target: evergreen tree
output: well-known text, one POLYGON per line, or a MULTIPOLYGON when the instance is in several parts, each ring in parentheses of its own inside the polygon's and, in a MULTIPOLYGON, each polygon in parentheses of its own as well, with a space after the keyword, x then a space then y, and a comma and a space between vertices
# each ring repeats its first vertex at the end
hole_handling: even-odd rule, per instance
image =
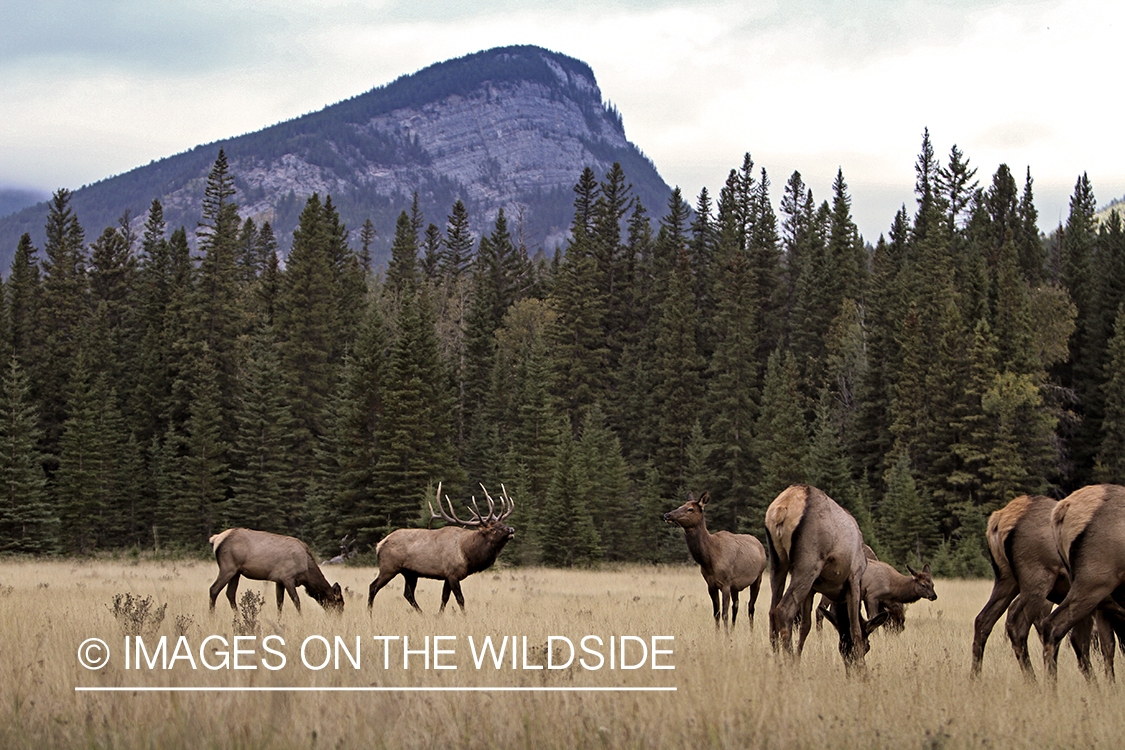
POLYGON ((391 250, 392 256, 388 267, 385 288, 385 292, 398 299, 413 293, 417 286, 417 241, 408 214, 403 210, 398 218, 391 250))
POLYGON ((222 527, 229 480, 228 444, 222 440, 222 424, 218 383, 218 373, 210 356, 205 356, 199 369, 199 375, 193 388, 190 417, 186 425, 183 440, 182 475, 184 484, 176 495, 176 509, 168 535, 170 542, 191 550, 202 544, 222 527))
POLYGON ((376 441, 380 450, 374 472, 375 503, 384 532, 402 526, 416 524, 430 487, 443 479, 450 470, 450 410, 444 390, 445 376, 439 357, 428 300, 415 294, 404 299, 400 315, 398 338, 393 344, 386 373, 382 416, 376 429, 376 441))
POLYGON ((542 515, 543 533, 541 539, 543 562, 548 565, 567 566, 590 564, 600 558, 600 542, 594 520, 587 503, 590 488, 589 481, 578 458, 574 439, 567 435, 562 438, 554 463, 554 474, 542 515))
POLYGON ((39 445, 41 435, 28 381, 17 358, 12 356, 0 387, 0 485, 4 489, 0 504, 0 551, 34 553, 52 552, 57 550, 58 518, 49 501, 39 445))
POLYGON ((761 411, 755 424, 754 437, 755 452, 761 467, 760 477, 752 506, 747 514, 746 526, 751 529, 764 528, 764 515, 769 503, 787 486, 804 481, 803 462, 807 453, 808 439, 804 416, 805 400, 800 390, 798 371, 790 353, 779 348, 772 353, 767 363, 761 411))
POLYGON ((909 467, 909 458, 900 452, 892 463, 886 479, 887 489, 881 507, 877 550, 883 560, 898 565, 909 563, 920 564, 931 556, 935 547, 934 514, 919 491, 909 467))
POLYGON ((284 396, 286 389, 272 328, 264 326, 254 332, 242 372, 243 387, 239 400, 236 418, 238 426, 237 439, 232 447, 231 496, 224 514, 224 524, 283 534, 291 530, 289 523, 298 513, 292 506, 292 493, 289 485, 293 478, 293 447, 294 425, 290 410, 284 396))
POLYGON ((1105 397, 1105 415, 1101 425, 1101 441, 1096 468, 1096 479, 1102 482, 1121 483, 1125 477, 1125 304, 1119 308, 1114 331, 1107 354, 1107 369, 1104 389, 1105 397))
POLYGON ((698 330, 698 316, 692 292, 690 259, 685 249, 678 257, 656 328, 652 399, 649 411, 654 417, 653 433, 656 437, 653 453, 654 463, 661 472, 663 493, 666 497, 681 495, 688 461, 687 451, 692 425, 699 415, 702 386, 703 361, 697 350, 698 330))
POLYGON ((472 252, 473 240, 469 227, 468 211, 462 201, 458 198, 453 205, 451 214, 447 218, 447 223, 444 246, 439 267, 443 276, 455 281, 461 277, 468 269, 472 260, 472 252))

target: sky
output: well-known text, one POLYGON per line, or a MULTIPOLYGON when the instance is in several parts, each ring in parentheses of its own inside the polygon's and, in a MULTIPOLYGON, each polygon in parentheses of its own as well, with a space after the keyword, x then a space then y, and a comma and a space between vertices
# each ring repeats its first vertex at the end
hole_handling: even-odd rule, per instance
POLYGON ((859 229, 870 242, 886 232, 901 205, 914 214, 914 165, 926 127, 942 163, 956 144, 986 187, 1000 164, 1007 164, 1020 183, 1030 167, 1041 226, 1047 232, 1065 220, 1077 177, 1087 172, 1100 205, 1125 195, 1125 149, 1120 145, 1122 101, 1115 84, 1118 45, 1125 30, 1125 3, 1088 0, 983 3, 973 0, 827 0, 729 1, 596 0, 565 4, 532 0, 372 0, 161 0, 0 0, 0 187, 71 190, 205 143, 258 130, 370 90, 433 63, 498 46, 532 43, 589 63, 605 98, 621 112, 627 137, 652 160, 663 178, 693 204, 703 186, 714 196, 746 153, 768 173, 776 206, 788 177, 797 169, 818 200, 830 199, 833 178, 842 169, 859 229))

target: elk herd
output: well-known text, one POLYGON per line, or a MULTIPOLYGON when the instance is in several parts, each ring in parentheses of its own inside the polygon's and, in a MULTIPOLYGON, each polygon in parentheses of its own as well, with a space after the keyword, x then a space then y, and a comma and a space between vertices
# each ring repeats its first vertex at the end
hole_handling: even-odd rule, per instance
MULTIPOLYGON (((767 567, 770 577, 769 639, 773 649, 799 658, 813 623, 813 600, 820 594, 816 620, 827 619, 839 635, 839 647, 847 672, 862 670, 872 634, 880 626, 899 631, 904 627, 904 604, 937 599, 929 563, 905 575, 875 557, 853 516, 821 490, 807 485, 792 485, 775 498, 765 511, 765 547, 755 535, 707 530, 705 515, 709 492, 696 499, 690 491, 684 504, 662 516, 665 522, 683 528, 686 544, 706 583, 716 625, 733 629, 738 617, 740 591, 747 591, 745 621, 752 628, 757 596, 767 567)), ((1045 670, 1054 679, 1060 642, 1068 635, 1082 673, 1092 676, 1090 649, 1098 643, 1109 679, 1113 680, 1115 640, 1125 649, 1125 487, 1107 484, 1084 487, 1060 501, 1040 496, 1020 496, 990 516, 985 537, 994 573, 993 591, 974 622, 970 674, 980 676, 986 641, 1001 615, 1007 612, 1005 629, 1023 673, 1034 677, 1027 641, 1033 626, 1042 640, 1045 670)), ((403 598, 420 613, 414 594, 418 578, 443 581, 441 612, 452 594, 464 612, 461 580, 490 567, 516 532, 505 523, 515 506, 504 488, 497 502, 484 489, 485 512, 471 499, 468 519, 462 520, 437 485, 437 512, 430 503, 430 528, 398 529, 386 535, 376 546, 378 573, 368 589, 369 610, 378 592, 399 574, 404 580, 403 598), (447 525, 432 529, 434 519, 447 525)), ((342 611, 345 601, 339 584, 328 584, 306 543, 288 536, 237 528, 210 537, 220 572, 209 591, 211 610, 224 587, 233 609, 240 577, 275 582, 279 613, 287 592, 299 612, 298 585, 327 611, 342 611)))

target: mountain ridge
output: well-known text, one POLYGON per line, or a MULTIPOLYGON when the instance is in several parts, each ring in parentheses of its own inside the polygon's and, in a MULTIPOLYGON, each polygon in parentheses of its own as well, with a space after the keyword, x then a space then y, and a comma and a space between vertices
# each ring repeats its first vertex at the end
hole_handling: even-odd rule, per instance
MULTIPOLYGON (((615 162, 620 162, 637 195, 652 215, 662 214, 670 190, 650 160, 626 137, 620 112, 604 102, 592 70, 585 62, 537 47, 524 45, 491 49, 437 63, 321 109, 253 132, 205 144, 73 191, 70 201, 90 240, 127 211, 139 227, 153 199, 160 199, 169 229, 184 226, 192 235, 200 215, 205 178, 220 148, 225 152, 236 187, 241 216, 270 221, 284 253, 304 203, 310 194, 330 195, 345 224, 354 232, 370 217, 378 233, 372 249, 376 262, 386 260, 398 212, 409 208, 415 190, 426 220, 443 228, 454 201, 461 198, 469 210, 471 228, 478 237, 489 230, 498 210, 503 207, 512 226, 521 230, 530 250, 551 250, 565 239, 572 213, 573 185, 587 165, 600 177, 615 162)), ((48 204, 41 203, 0 219, 0 267, 7 269, 21 234, 29 233, 37 247, 42 247, 48 204)))

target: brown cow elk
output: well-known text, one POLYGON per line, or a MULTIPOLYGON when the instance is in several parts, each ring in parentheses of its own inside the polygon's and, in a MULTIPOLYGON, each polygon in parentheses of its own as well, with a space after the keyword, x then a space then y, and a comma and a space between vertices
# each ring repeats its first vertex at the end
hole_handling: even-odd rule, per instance
MULTIPOLYGON (((873 617, 881 612, 887 612, 887 617, 884 624, 884 629, 895 633, 901 633, 905 628, 905 603, 911 603, 922 597, 921 593, 916 597, 902 601, 897 601, 891 598, 881 600, 873 605, 864 597, 867 617, 873 617)), ((880 561, 870 546, 865 544, 863 549, 868 562, 868 567, 864 577, 864 589, 866 593, 869 577, 874 571, 870 563, 880 561)), ((818 633, 821 628, 823 619, 829 610, 829 601, 822 596, 820 605, 815 612, 815 620, 818 633)), ((928 582, 932 590, 932 577, 928 582)), ((878 589, 881 584, 873 581, 878 589)), ((924 572, 928 575, 928 566, 924 572)))
POLYGON ((821 592, 831 603, 832 615, 829 619, 839 632, 839 647, 847 669, 862 667, 869 648, 868 635, 886 620, 886 612, 866 621, 861 618, 862 578, 867 565, 862 534, 854 518, 821 490, 807 485, 794 485, 783 491, 768 507, 765 518, 771 571, 772 606, 770 612, 770 639, 775 651, 780 644, 788 653, 792 651, 792 628, 800 616, 800 635, 796 651, 799 657, 811 626, 813 594, 821 592))
POLYGON ((929 565, 925 564, 920 572, 906 565, 909 575, 903 575, 888 563, 869 559, 863 578, 863 598, 867 617, 873 617, 880 612, 887 611, 889 616, 887 622, 889 628, 895 623, 894 630, 900 631, 904 628, 903 605, 916 602, 920 599, 935 601, 937 597, 929 565), (896 611, 901 614, 899 619, 894 616, 896 611))
MULTIPOLYGON (((1007 610, 1006 632, 1018 662, 1025 675, 1033 679, 1034 671, 1029 657, 1028 638, 1033 625, 1043 636, 1045 619, 1055 603, 1061 602, 1071 586, 1066 565, 1055 540, 1050 520, 1058 501, 1048 497, 1023 495, 1018 497, 990 515, 986 531, 986 538, 994 575, 994 585, 989 599, 975 619, 971 674, 975 677, 980 674, 987 639, 1000 616, 1007 610)), ((1086 617, 1071 633, 1071 644, 1077 656, 1080 669, 1087 677, 1091 675, 1090 646, 1094 618, 1086 617)), ((1112 677, 1114 637, 1105 619, 1098 619, 1098 629, 1107 675, 1112 677)))
POLYGON ((219 566, 219 575, 210 588, 210 609, 213 610, 218 593, 225 587, 232 609, 236 609, 236 594, 240 576, 255 580, 276 581, 277 606, 280 614, 286 591, 299 612, 300 605, 295 586, 304 586, 307 594, 328 611, 343 611, 344 601, 339 584, 328 584, 306 543, 292 537, 242 528, 233 528, 209 537, 219 566))
POLYGON ((419 577, 444 581, 440 611, 444 611, 451 592, 463 612, 464 600, 460 585, 461 580, 492 565, 504 547, 514 536, 514 529, 503 523, 514 509, 514 503, 504 491, 498 504, 484 490, 489 510, 482 515, 473 498, 472 517, 465 522, 455 515, 452 504, 446 496, 448 512, 442 507, 440 483, 437 492, 439 511, 435 513, 430 503, 431 521, 438 519, 454 525, 435 529, 399 529, 388 534, 376 547, 379 571, 369 588, 368 607, 372 607, 375 596, 390 580, 401 573, 405 581, 403 595, 415 610, 421 611, 414 594, 419 577))
POLYGON ((697 501, 689 491, 686 503, 662 516, 666 523, 678 525, 684 529, 687 546, 694 560, 698 563, 712 601, 716 628, 720 620, 720 592, 722 597, 721 619, 726 626, 730 608, 730 628, 734 626, 737 619, 740 591, 749 587, 746 618, 752 628, 755 604, 766 565, 766 555, 763 545, 756 537, 746 534, 736 534, 726 531, 711 533, 707 530, 704 513, 710 494, 705 492, 697 501))
POLYGON ((1051 527, 1058 550, 1070 574, 1070 587, 1059 606, 1045 618, 1041 632, 1043 641, 1045 670, 1052 679, 1056 677, 1058 646, 1063 637, 1099 611, 1109 621, 1119 637, 1123 635, 1121 608, 1125 601, 1125 517, 1125 487, 1105 484, 1084 487, 1058 502, 1051 514, 1051 527))

